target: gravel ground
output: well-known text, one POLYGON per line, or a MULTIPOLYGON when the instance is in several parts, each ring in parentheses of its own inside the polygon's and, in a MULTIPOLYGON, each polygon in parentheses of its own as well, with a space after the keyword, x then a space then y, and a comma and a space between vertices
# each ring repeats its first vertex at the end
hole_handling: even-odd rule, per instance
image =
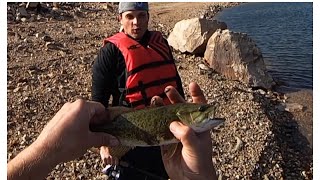
MULTIPOLYGON (((8 118, 7 125, 8 133, 7 137, 8 161, 33 142, 45 125, 62 106, 66 101, 73 101, 78 98, 91 99, 91 68, 96 54, 101 46, 102 40, 105 36, 109 36, 118 31, 119 27, 115 17, 117 8, 117 4, 107 3, 61 3, 59 7, 50 3, 45 4, 39 13, 26 18, 21 17, 17 18, 15 13, 20 3, 10 3, 7 7, 8 20, 7 33, 8 46, 7 69, 7 94, 8 98, 7 111, 8 118)), ((217 130, 212 133, 214 160, 219 178, 226 179, 312 179, 313 172, 312 149, 310 144, 301 132, 293 114, 278 108, 280 103, 287 101, 283 94, 259 89, 253 89, 240 82, 228 80, 212 71, 198 69, 198 65, 204 62, 203 58, 191 55, 174 52, 174 56, 187 94, 188 84, 193 81, 197 82, 203 89, 209 103, 219 104, 217 115, 226 119, 225 124, 217 130)), ((151 3, 151 13, 150 28, 162 31, 166 37, 176 22, 185 18, 200 17, 212 18, 215 13, 226 7, 237 5, 232 3, 151 3)), ((48 175, 47 179, 105 179, 104 175, 100 172, 103 167, 98 154, 88 150, 84 156, 76 160, 66 163, 61 163, 48 175)))

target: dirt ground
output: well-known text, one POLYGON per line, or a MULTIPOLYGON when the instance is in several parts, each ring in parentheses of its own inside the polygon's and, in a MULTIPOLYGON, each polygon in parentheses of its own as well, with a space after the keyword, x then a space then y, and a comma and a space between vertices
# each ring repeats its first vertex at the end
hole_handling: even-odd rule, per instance
POLYGON ((296 120, 303 135, 308 139, 309 143, 313 146, 313 94, 312 90, 303 90, 297 92, 289 93, 287 94, 288 98, 288 102, 292 103, 296 103, 300 104, 304 107, 302 111, 291 112, 294 116, 295 121, 296 120))
MULTIPOLYGON (((41 9, 32 9, 27 11, 29 15, 16 17, 18 7, 25 7, 20 3, 12 3, 7 5, 7 39, 8 45, 7 70, 7 94, 8 98, 7 111, 8 118, 7 125, 8 133, 7 137, 8 161, 33 142, 46 124, 62 106, 66 101, 73 101, 78 98, 91 99, 91 68, 97 53, 101 47, 103 39, 119 31, 119 25, 116 19, 117 11, 117 5, 113 3, 61 3, 57 5, 50 3, 44 3, 41 9)), ((188 90, 188 84, 192 81, 196 81, 203 89, 209 103, 219 102, 220 106, 219 112, 227 119, 225 125, 216 133, 212 135, 214 144, 213 149, 215 156, 213 157, 219 177, 227 179, 312 179, 313 170, 312 151, 312 92, 300 92, 289 94, 287 102, 296 102, 305 106, 304 110, 291 113, 278 111, 275 107, 284 99, 271 93, 263 94, 252 90, 241 83, 227 80, 216 74, 200 73, 197 64, 204 62, 202 58, 173 51, 186 94, 188 90), (243 141, 244 146, 236 152, 230 151, 235 143, 235 136, 243 141), (298 132, 296 123, 301 126, 298 132)), ((149 26, 151 30, 159 30, 167 37, 175 23, 181 20, 195 17, 212 16, 217 12, 208 9, 218 9, 237 5, 238 3, 191 2, 183 3, 150 3, 150 12, 151 16, 149 26)), ((105 179, 104 175, 100 172, 103 167, 98 154, 88 151, 85 156, 71 162, 59 164, 46 179, 105 179)))
MULTIPOLYGON (((179 21, 184 19, 188 19, 192 17, 199 17, 204 14, 204 13, 208 8, 208 7, 214 3, 211 2, 194 2, 182 3, 176 2, 173 2, 169 3, 150 3, 150 7, 151 21, 154 21, 161 22, 166 25, 172 28, 173 28, 175 24, 179 21)), ((227 6, 230 4, 226 3, 215 3, 215 4, 220 5, 227 6)))

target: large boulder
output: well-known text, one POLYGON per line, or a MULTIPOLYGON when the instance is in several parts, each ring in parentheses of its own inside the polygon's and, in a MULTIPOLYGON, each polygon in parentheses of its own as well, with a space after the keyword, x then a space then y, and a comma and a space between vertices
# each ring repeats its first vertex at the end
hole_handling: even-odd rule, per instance
POLYGON ((239 80, 251 86, 256 87, 263 87, 269 89, 275 84, 272 78, 268 73, 264 62, 262 54, 260 50, 255 43, 247 34, 234 32, 227 30, 217 30, 210 38, 207 44, 207 47, 204 56, 205 60, 209 63, 211 68, 227 77, 227 78, 235 80, 239 80))
POLYGON ((210 20, 197 18, 193 18, 193 19, 182 20, 175 24, 173 31, 169 34, 168 41, 169 45, 173 47, 173 48, 182 52, 188 52, 194 54, 204 54, 207 42, 211 35, 218 29, 226 29, 227 27, 226 23, 215 21, 217 20, 210 20))

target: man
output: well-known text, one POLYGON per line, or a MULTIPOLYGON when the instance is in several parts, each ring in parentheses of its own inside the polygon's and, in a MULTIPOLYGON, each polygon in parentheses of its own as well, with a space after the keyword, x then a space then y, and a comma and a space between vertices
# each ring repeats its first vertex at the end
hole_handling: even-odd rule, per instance
MULTIPOLYGON (((116 146, 119 144, 117 138, 105 133, 90 132, 89 124, 106 123, 118 115, 129 110, 120 107, 110 108, 106 111, 103 105, 99 103, 77 100, 76 102, 70 103, 66 103, 46 126, 36 140, 7 164, 7 179, 11 180, 26 179, 44 179, 51 169, 60 163, 70 161, 83 155, 87 149, 93 146, 99 146, 103 145, 116 146)), ((179 122, 175 121, 170 124, 170 130, 174 135, 182 144, 173 155, 166 156, 166 148, 162 146, 162 156, 167 171, 171 179, 187 179, 194 180, 217 179, 212 161, 212 145, 209 131, 196 135, 192 129, 179 122)), ((193 83, 189 85, 191 97, 195 103, 207 103, 201 90, 197 84, 193 83)), ((166 88, 166 93, 172 103, 180 103, 185 101, 172 86, 166 88)))
MULTIPOLYGON (((122 31, 104 40, 104 44, 99 53, 93 66, 92 87, 92 100, 100 102, 106 107, 108 107, 110 96, 112 96, 112 106, 120 105, 137 109, 145 108, 150 105, 150 101, 153 96, 160 96, 163 100, 165 105, 170 103, 164 92, 165 87, 170 85, 176 88, 184 98, 181 80, 178 74, 174 61, 171 50, 167 42, 162 36, 160 32, 152 31, 148 31, 149 11, 148 2, 119 2, 119 20, 122 27, 122 31)), ((162 162, 159 147, 149 147, 147 148, 139 147, 129 151, 125 156, 120 159, 134 167, 164 178, 168 178, 162 162)), ((132 168, 121 169, 121 174, 120 179, 152 179, 150 176, 132 169, 132 168)), ((118 160, 110 155, 108 147, 100 147, 100 153, 102 158, 105 163, 112 164, 117 164, 118 160)))

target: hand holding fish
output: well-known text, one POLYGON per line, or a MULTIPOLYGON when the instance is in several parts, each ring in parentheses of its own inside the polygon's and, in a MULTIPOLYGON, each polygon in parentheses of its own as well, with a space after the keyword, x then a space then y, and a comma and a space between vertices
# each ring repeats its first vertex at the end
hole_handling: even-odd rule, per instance
MULTIPOLYGON (((210 134, 210 130, 200 133, 196 133, 189 127, 178 121, 175 121, 170 124, 170 130, 178 140, 180 140, 183 145, 179 144, 178 148, 173 155, 170 153, 167 154, 167 150, 166 146, 162 146, 162 150, 163 162, 165 166, 167 172, 170 178, 174 180, 177 179, 195 179, 199 180, 204 179, 217 179, 214 166, 212 160, 212 144, 210 134)), ((207 102, 199 86, 195 83, 190 83, 189 88, 190 94, 194 103, 205 103, 207 102)), ((168 87, 167 94, 172 103, 180 103, 185 101, 173 87, 168 87)))
POLYGON ((7 179, 43 179, 49 172, 53 168, 60 163, 69 161, 81 156, 86 152, 86 150, 93 146, 98 147, 102 145, 115 146, 119 144, 117 138, 105 133, 90 132, 89 128, 89 124, 93 122, 97 123, 111 119, 115 116, 123 112, 123 110, 113 111, 112 113, 108 112, 106 113, 103 105, 99 103, 82 100, 78 100, 72 103, 67 102, 47 124, 38 137, 36 141, 32 143, 29 147, 24 150, 8 163, 7 168, 7 179))

